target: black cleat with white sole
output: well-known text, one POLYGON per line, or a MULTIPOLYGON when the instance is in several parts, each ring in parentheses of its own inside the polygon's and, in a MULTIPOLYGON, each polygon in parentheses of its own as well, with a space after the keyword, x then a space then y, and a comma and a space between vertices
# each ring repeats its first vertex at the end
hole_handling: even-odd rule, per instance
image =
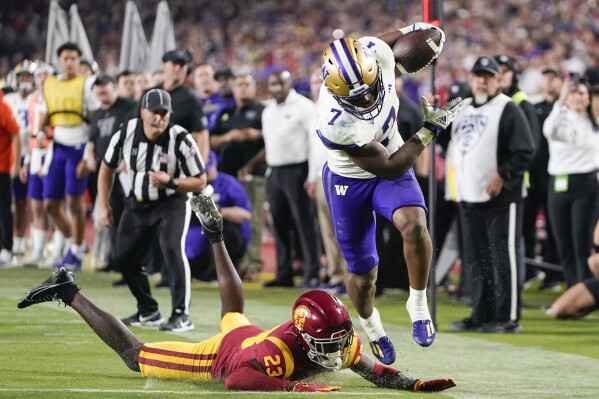
POLYGON ((30 289, 18 303, 17 307, 21 309, 39 303, 57 301, 59 300, 69 305, 73 298, 79 289, 71 271, 63 267, 54 273, 46 280, 30 289))
POLYGON ((197 216, 201 224, 204 233, 212 244, 223 241, 223 221, 222 216, 219 212, 212 198, 203 194, 191 198, 190 203, 193 210, 197 216))

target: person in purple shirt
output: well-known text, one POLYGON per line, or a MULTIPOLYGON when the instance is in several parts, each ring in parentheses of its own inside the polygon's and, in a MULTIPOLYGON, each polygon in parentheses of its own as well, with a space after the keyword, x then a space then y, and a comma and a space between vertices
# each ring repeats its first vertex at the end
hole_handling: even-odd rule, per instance
POLYGON ((222 112, 228 108, 235 106, 235 100, 233 92, 233 84, 235 79, 235 75, 231 69, 227 67, 215 71, 214 78, 218 83, 220 99, 218 106, 213 112, 208 120, 208 129, 211 130, 216 123, 222 112))
MULTIPOLYGON (((215 152, 210 152, 206 168, 209 187, 205 190, 213 199, 223 217, 224 226, 223 231, 225 238, 227 250, 236 269, 240 260, 246 252, 250 238, 250 230, 251 208, 249 198, 242 185, 236 177, 217 171, 217 161, 215 152)), ((185 248, 193 277, 207 281, 216 280, 216 271, 213 258, 208 239, 201 231, 201 227, 198 220, 193 217, 187 233, 185 248)))
POLYGON ((219 90, 220 87, 214 76, 215 74, 214 69, 212 65, 204 62, 195 66, 193 70, 193 77, 194 87, 197 93, 197 97, 201 104, 207 122, 204 124, 207 126, 213 115, 219 108, 223 98, 219 90))

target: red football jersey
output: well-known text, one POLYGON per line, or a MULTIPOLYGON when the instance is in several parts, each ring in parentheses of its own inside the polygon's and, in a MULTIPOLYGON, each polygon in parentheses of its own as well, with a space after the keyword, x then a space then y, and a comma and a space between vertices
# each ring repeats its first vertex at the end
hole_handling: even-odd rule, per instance
MULTIPOLYGON (((290 320, 267 331, 254 326, 243 326, 229 332, 223 339, 212 368, 212 377, 216 379, 223 377, 239 367, 242 363, 254 360, 258 362, 267 375, 283 379, 300 380, 315 374, 326 371, 326 369, 313 362, 308 358, 306 350, 302 348, 302 342, 293 330, 293 321, 290 320)), ((351 353, 345 368, 358 363, 363 349, 359 337, 354 336, 351 353)))

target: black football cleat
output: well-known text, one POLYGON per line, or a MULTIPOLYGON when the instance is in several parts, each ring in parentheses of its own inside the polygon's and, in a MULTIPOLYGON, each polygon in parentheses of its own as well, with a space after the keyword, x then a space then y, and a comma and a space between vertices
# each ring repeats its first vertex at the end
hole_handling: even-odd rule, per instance
POLYGON ((193 197, 190 201, 191 206, 200 221, 204 233, 208 238, 211 243, 217 243, 223 240, 223 221, 222 216, 219 212, 212 198, 203 194, 193 197))
POLYGON ((21 309, 35 304, 60 300, 69 305, 75 294, 79 289, 71 271, 63 267, 61 268, 44 281, 30 289, 18 303, 17 307, 21 309))

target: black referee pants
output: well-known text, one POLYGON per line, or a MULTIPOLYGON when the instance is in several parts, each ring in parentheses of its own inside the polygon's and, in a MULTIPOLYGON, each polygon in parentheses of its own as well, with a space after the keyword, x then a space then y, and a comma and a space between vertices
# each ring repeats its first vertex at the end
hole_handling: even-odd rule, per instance
POLYGON ((273 220, 277 259, 277 280, 288 283, 293 277, 292 263, 293 233, 297 233, 301 247, 304 264, 304 283, 308 283, 312 279, 318 277, 319 269, 315 223, 315 218, 311 210, 311 200, 306 193, 304 185, 308 172, 308 162, 303 163, 274 167, 273 166, 267 180, 266 192, 273 220))
POLYGON ((129 198, 119 224, 118 233, 118 244, 116 249, 115 264, 119 266, 124 278, 137 301, 138 311, 143 315, 151 314, 158 309, 158 303, 151 295, 150 286, 147 274, 142 266, 143 257, 150 249, 156 236, 170 276, 170 285, 173 313, 188 313, 191 293, 190 288, 190 269, 185 253, 185 235, 191 213, 190 205, 187 201, 187 196, 177 194, 166 199, 158 200, 154 203, 137 203, 134 198, 129 198))
POLYGON ((521 241, 521 204, 512 203, 493 207, 478 207, 460 203, 459 210, 463 248, 462 261, 464 265, 471 274, 472 312, 471 318, 475 324, 482 324, 490 322, 497 322, 518 321, 520 317, 521 305, 519 278, 519 271, 524 269, 518 265, 519 258, 518 253, 521 241))
POLYGON ((120 271, 118 266, 115 262, 115 255, 118 242, 118 229, 120 224, 120 220, 125 208, 127 198, 123 188, 120 182, 117 174, 116 173, 112 189, 109 196, 109 204, 111 208, 114 225, 109 228, 110 246, 111 250, 108 256, 108 261, 107 268, 114 271, 120 271))

